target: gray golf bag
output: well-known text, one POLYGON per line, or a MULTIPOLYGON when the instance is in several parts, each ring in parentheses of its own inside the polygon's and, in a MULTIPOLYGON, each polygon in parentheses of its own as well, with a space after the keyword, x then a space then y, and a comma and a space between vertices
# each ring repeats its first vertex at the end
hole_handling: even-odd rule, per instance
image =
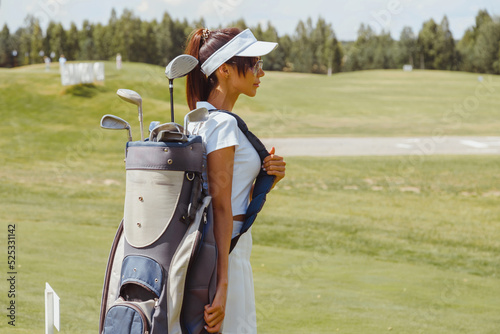
POLYGON ((210 202, 211 198, 202 189, 203 147, 201 137, 168 131, 164 141, 144 141, 128 142, 126 149, 126 193, 123 219, 119 226, 111 249, 104 282, 99 329, 99 334, 138 333, 168 334, 187 333, 205 333, 203 314, 205 305, 212 302, 216 289, 216 268, 217 250, 213 233, 213 222, 210 202))

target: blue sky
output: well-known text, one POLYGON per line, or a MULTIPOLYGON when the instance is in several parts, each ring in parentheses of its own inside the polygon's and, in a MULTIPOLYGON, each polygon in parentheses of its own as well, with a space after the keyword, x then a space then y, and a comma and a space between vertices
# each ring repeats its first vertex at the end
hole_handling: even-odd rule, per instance
POLYGON ((160 19, 166 10, 173 18, 186 19, 190 22, 203 17, 209 27, 227 24, 242 17, 250 27, 260 22, 266 24, 270 20, 280 34, 292 34, 299 20, 305 20, 310 16, 315 22, 320 16, 333 25, 334 30, 340 40, 355 40, 360 23, 370 24, 377 33, 383 29, 390 31, 392 36, 398 39, 403 26, 410 26, 416 34, 421 28, 423 22, 431 18, 438 22, 447 14, 454 39, 460 39, 466 29, 474 24, 474 19, 479 9, 487 9, 491 15, 500 15, 500 0, 444 0, 438 1, 432 0, 316 0, 297 1, 293 0, 145 0, 0 0, 0 25, 7 24, 12 32, 22 25, 27 14, 31 14, 39 18, 44 28, 50 20, 61 23, 68 29, 70 22, 75 22, 80 28, 85 18, 94 23, 106 23, 110 17, 111 9, 115 8, 120 16, 124 8, 131 9, 139 17, 144 20, 160 19))

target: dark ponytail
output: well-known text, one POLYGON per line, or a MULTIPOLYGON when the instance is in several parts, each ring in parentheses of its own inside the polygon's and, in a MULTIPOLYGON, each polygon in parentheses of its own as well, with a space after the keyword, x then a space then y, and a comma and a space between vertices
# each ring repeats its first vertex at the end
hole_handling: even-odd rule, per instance
POLYGON ((187 46, 184 53, 188 54, 198 59, 199 62, 195 69, 188 74, 186 84, 186 91, 188 105, 191 111, 196 108, 196 101, 206 100, 212 88, 208 79, 201 71, 200 51, 203 41, 203 29, 197 29, 189 35, 187 46))
MULTIPOLYGON (((186 90, 188 106, 192 110, 196 108, 196 102, 201 101, 207 101, 212 90, 217 86, 218 82, 215 72, 208 77, 201 71, 201 65, 216 51, 241 32, 239 28, 232 28, 222 29, 205 33, 206 38, 203 37, 205 29, 201 28, 193 31, 188 38, 187 45, 184 53, 194 56, 199 62, 195 69, 188 74, 186 82, 186 90)), ((225 63, 236 64, 239 75, 244 74, 247 68, 252 66, 256 63, 256 58, 238 57, 233 57, 225 63)))

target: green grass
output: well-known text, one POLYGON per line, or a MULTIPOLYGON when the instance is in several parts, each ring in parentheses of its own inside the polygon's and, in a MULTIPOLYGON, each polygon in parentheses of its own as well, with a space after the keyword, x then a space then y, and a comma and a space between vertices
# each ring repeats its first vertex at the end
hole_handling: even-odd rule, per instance
POLYGON ((272 137, 301 136, 408 136, 420 135, 431 136, 441 132, 447 135, 498 135, 500 108, 500 76, 483 76, 483 82, 479 83, 477 74, 439 71, 421 71, 405 72, 398 70, 376 70, 337 74, 332 76, 274 72, 269 73, 262 79, 263 83, 255 99, 243 98, 242 108, 246 118, 251 120, 262 136, 272 137))
POLYGON ((499 293, 500 210, 498 206, 500 180, 496 172, 499 166, 498 157, 428 157, 411 171, 402 169, 400 157, 350 158, 288 158, 287 176, 270 198, 258 223, 253 229, 255 248, 253 260, 263 333, 366 333, 380 333, 391 329, 398 333, 495 333, 500 325, 497 297, 499 293))
MULTIPOLYGON (((256 98, 241 97, 235 108, 257 134, 264 137, 315 136, 362 136, 469 135, 497 135, 500 127, 500 76, 483 75, 483 83, 478 82, 478 74, 446 71, 422 71, 404 72, 400 70, 377 70, 338 74, 331 76, 275 72, 269 72, 264 76, 256 98)), ((121 71, 117 71, 112 62, 105 62, 106 76, 105 85, 93 88, 83 87, 77 89, 61 87, 58 72, 55 67, 49 72, 45 72, 44 65, 31 66, 13 69, 0 69, 0 88, 2 92, 2 114, 7 116, 21 108, 31 110, 30 115, 40 117, 43 112, 52 118, 52 129, 58 123, 55 115, 71 113, 80 126, 92 129, 101 114, 112 113, 128 120, 133 127, 134 133, 138 137, 137 111, 135 107, 120 100, 115 94, 118 88, 129 88, 137 91, 143 97, 144 119, 146 126, 153 120, 170 121, 168 84, 163 67, 132 63, 126 63, 121 71)), ((174 80, 176 120, 182 124, 184 114, 188 111, 185 99, 185 78, 174 80)))
MULTIPOLYGON (((415 160, 405 157, 317 158, 287 158, 287 176, 272 193, 253 230, 254 248, 252 259, 256 292, 259 333, 386 333, 495 333, 500 328, 498 296, 499 292, 500 210, 498 206, 500 191, 499 162, 496 156, 433 157, 415 160)), ((10 70, 0 70, 0 104, 3 121, 0 125, 0 213, 1 217, 0 248, 4 250, 3 278, 6 273, 7 226, 16 223, 17 284, 16 289, 17 320, 15 329, 8 326, 6 316, 0 323, 0 333, 43 333, 44 321, 43 289, 48 281, 61 298, 61 333, 96 333, 101 290, 109 248, 123 211, 124 188, 123 151, 126 133, 99 130, 98 122, 103 113, 114 113, 129 120, 138 139, 137 108, 121 101, 115 94, 117 88, 130 88, 139 91, 144 98, 145 124, 153 120, 167 120, 169 112, 167 85, 160 67, 126 63, 120 74, 107 62, 105 85, 89 86, 75 93, 61 87, 56 71, 46 73, 42 65, 10 70)), ((242 112, 254 125, 263 124, 260 133, 286 134, 283 128, 289 128, 292 135, 347 134, 360 135, 399 134, 399 128, 380 130, 378 114, 390 118, 393 124, 403 124, 406 117, 390 116, 390 106, 375 105, 374 100, 398 100, 390 81, 399 76, 414 75, 422 87, 440 77, 450 85, 475 87, 476 76, 462 73, 375 71, 324 77, 293 74, 267 73, 257 99, 238 102, 242 112), (291 89, 295 82, 322 83, 310 90, 344 89, 351 92, 349 97, 337 94, 331 99, 352 100, 358 86, 362 98, 373 80, 382 82, 372 88, 380 93, 355 103, 375 106, 378 111, 364 115, 357 108, 333 108, 332 120, 345 117, 345 124, 362 124, 362 120, 373 119, 362 129, 331 126, 329 132, 295 122, 294 117, 304 117, 306 124, 319 124, 316 117, 330 117, 325 109, 314 113, 306 108, 311 99, 302 101, 297 91, 278 90, 278 96, 271 92, 281 84, 291 89), (265 112, 262 103, 273 100, 287 105, 291 116, 274 121, 275 109, 265 112), (349 89, 335 81, 352 82, 349 89)), ((481 117, 471 119, 456 130, 458 134, 487 133, 495 126, 498 101, 490 97, 481 117)), ((181 120, 185 111, 182 86, 176 83, 176 118, 181 120)), ((413 117, 432 123, 432 114, 414 102, 413 117)), ((1 307, 7 304, 7 280, 0 281, 1 307)), ((453 104, 453 92, 446 87, 440 87, 446 105, 453 104)), ((424 133, 427 125, 417 122, 411 130, 424 133)), ((333 101, 311 102, 328 106, 333 101)))

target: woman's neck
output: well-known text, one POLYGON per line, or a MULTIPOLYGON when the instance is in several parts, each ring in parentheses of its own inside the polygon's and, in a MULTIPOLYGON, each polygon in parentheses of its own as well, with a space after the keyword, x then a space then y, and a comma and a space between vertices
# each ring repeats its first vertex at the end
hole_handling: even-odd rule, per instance
POLYGON ((220 86, 217 86, 211 93, 209 97, 207 102, 208 102, 218 109, 226 110, 231 112, 240 94, 231 94, 220 86))

